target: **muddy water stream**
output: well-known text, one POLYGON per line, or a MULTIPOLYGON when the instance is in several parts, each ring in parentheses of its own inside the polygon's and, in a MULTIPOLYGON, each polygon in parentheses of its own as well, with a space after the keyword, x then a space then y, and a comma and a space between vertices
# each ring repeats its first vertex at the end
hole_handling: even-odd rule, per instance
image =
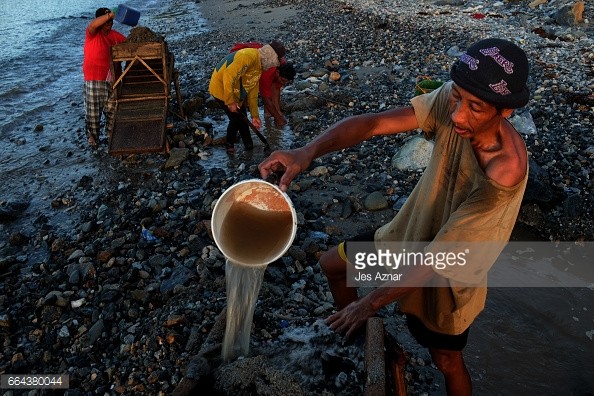
MULTIPOLYGON (((241 142, 235 143, 236 154, 232 155, 228 155, 223 146, 204 148, 208 155, 207 159, 199 163, 206 169, 211 169, 217 167, 232 171, 243 163, 256 163, 265 158, 270 151, 265 150, 264 145, 253 132, 252 139, 254 143, 254 149, 250 151, 245 151, 241 142)), ((270 145, 271 150, 284 149, 291 148, 294 140, 294 136, 290 123, 280 128, 275 127, 272 119, 264 119, 263 110, 264 109, 260 108, 260 116, 263 121, 261 132, 270 145)), ((226 136, 227 118, 221 110, 219 117, 207 117, 200 121, 212 124, 214 137, 219 138, 226 136)))
POLYGON ((266 269, 266 265, 258 266, 246 266, 232 262, 227 259, 225 270, 227 294, 227 307, 225 333, 222 348, 222 357, 224 362, 229 362, 240 356, 247 356, 249 351, 251 329, 253 321, 253 315, 264 275, 266 269))
POLYGON ((251 179, 235 184, 225 191, 217 202, 212 215, 212 231, 217 245, 227 258, 225 270, 227 302, 226 323, 222 351, 223 360, 228 362, 240 356, 248 356, 250 337, 255 306, 267 265, 282 256, 292 243, 296 232, 296 214, 288 197, 275 186, 257 179, 251 179))
POLYGON ((291 229, 292 217, 290 211, 269 211, 260 209, 248 203, 240 202, 232 205, 221 225, 222 230, 218 243, 226 248, 224 250, 228 256, 225 269, 227 301, 227 309, 225 333, 222 348, 222 356, 224 361, 228 362, 240 356, 247 356, 249 349, 250 337, 254 311, 267 265, 283 247, 291 237, 291 229), (242 264, 236 263, 235 259, 241 260, 242 264))

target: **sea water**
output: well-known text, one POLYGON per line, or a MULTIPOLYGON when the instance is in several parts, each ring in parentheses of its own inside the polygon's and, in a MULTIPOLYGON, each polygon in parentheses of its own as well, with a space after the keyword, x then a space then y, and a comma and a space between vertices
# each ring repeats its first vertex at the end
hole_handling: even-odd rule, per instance
MULTIPOLYGON (((85 28, 94 17, 95 10, 100 7, 96 1, 86 0, 62 0, 58 2, 38 0, 24 0, 17 3, 6 1, 0 2, 0 34, 5 45, 0 53, 0 67, 3 77, 0 81, 0 99, 2 103, 0 110, 0 138, 4 139, 22 136, 22 127, 30 122, 40 122, 45 113, 55 111, 55 106, 61 102, 75 101, 82 93, 82 63, 85 28)), ((116 23, 113 28, 126 35, 130 28, 116 23)))
MULTIPOLYGON (((14 201, 27 202, 29 217, 41 212, 47 214, 50 200, 71 189, 83 177, 110 177, 109 170, 94 158, 87 146, 84 129, 83 82, 82 63, 86 27, 95 16, 96 9, 100 7, 116 8, 119 2, 100 2, 88 0, 65 0, 57 1, 23 0, 18 3, 0 0, 0 35, 3 45, 0 55, 0 148, 0 201, 14 201)), ((204 22, 196 2, 188 0, 128 0, 125 4, 141 12, 139 24, 167 36, 181 21, 197 28, 190 33, 204 32, 204 22)), ((113 29, 127 36, 132 28, 115 21, 113 29)), ((23 219, 23 228, 30 226, 31 220, 23 219)), ((50 216, 62 216, 51 212, 50 216)), ((105 147, 105 136, 102 141, 105 147)))

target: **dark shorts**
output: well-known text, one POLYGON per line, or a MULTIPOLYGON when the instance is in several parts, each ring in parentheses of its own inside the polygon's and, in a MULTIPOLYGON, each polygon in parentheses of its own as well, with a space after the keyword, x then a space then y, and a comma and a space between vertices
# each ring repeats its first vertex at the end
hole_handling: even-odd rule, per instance
POLYGON ((420 345, 427 348, 433 348, 454 351, 462 351, 467 344, 469 329, 458 335, 451 335, 434 332, 426 327, 421 320, 414 316, 409 314, 406 314, 407 324, 410 332, 420 345))
MULTIPOLYGON (((420 345, 427 348, 434 348, 455 351, 462 351, 467 344, 469 329, 458 335, 451 335, 434 332, 426 327, 421 320, 414 316, 407 313, 407 325, 410 332, 420 345)), ((344 250, 346 254, 348 247, 348 242, 365 242, 374 240, 375 230, 374 231, 364 232, 345 242, 344 250)))
POLYGON ((371 231, 368 231, 360 234, 354 237, 349 240, 344 241, 344 245, 345 253, 349 252, 348 251, 348 243, 351 242, 373 242, 374 240, 375 234, 375 230, 371 231))

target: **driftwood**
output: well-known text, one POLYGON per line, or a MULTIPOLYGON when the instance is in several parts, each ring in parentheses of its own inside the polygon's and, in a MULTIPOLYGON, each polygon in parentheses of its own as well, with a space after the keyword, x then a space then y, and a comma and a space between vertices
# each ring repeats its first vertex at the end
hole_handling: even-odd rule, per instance
POLYGON ((404 369, 407 359, 406 353, 402 347, 389 332, 385 332, 385 344, 387 357, 387 361, 389 366, 392 383, 394 390, 394 395, 399 396, 407 396, 407 389, 404 369))

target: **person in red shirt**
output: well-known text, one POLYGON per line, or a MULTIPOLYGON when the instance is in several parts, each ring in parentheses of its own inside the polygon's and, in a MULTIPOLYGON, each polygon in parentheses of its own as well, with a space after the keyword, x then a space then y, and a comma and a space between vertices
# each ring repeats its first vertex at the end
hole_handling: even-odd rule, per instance
MULTIPOLYGON (((280 93, 283 87, 295 78, 296 72, 292 64, 285 61, 287 60, 283 57, 280 62, 280 66, 267 69, 262 72, 259 82, 259 91, 264 107, 264 117, 273 117, 275 121, 275 125, 278 127, 285 125, 287 122, 281 110, 280 93)), ((245 43, 236 43, 229 52, 234 52, 240 49, 247 48, 261 48, 263 44, 256 42, 249 42, 245 43)))
POLYGON ((260 93, 264 107, 264 117, 274 117, 276 127, 281 127, 287 123, 286 119, 281 109, 280 97, 280 93, 283 87, 294 79, 296 73, 292 64, 285 62, 281 62, 281 65, 275 68, 272 68, 262 74, 259 85, 260 93))
POLYGON ((85 124, 88 141, 91 146, 96 146, 101 128, 101 115, 105 115, 105 124, 106 136, 110 136, 113 125, 113 115, 115 108, 115 103, 112 97, 111 57, 110 50, 111 46, 124 42, 126 38, 120 33, 112 29, 114 14, 109 8, 100 8, 96 10, 95 17, 87 27, 85 36, 83 65, 84 83, 85 124))

